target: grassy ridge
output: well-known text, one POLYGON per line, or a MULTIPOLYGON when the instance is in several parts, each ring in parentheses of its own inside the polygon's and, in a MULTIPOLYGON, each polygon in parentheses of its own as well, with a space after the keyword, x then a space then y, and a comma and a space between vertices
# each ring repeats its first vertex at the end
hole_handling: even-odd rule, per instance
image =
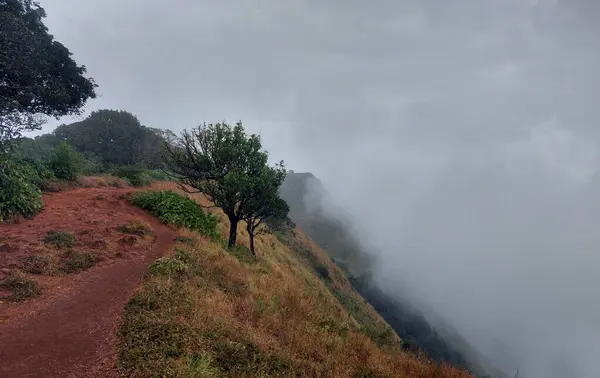
MULTIPOLYGON (((424 357, 402 352, 398 338, 389 327, 359 295, 353 291, 345 276, 314 243, 300 232, 285 236, 263 235, 257 241, 258 259, 247 258, 243 247, 230 252, 220 242, 186 229, 182 229, 176 245, 169 254, 153 263, 140 290, 127 306, 119 334, 119 365, 123 376, 145 377, 150 376, 210 377, 230 376, 255 377, 315 376, 332 377, 432 377, 467 378, 468 374, 453 368, 430 363, 424 357)), ((247 236, 240 228, 241 239, 247 236)))

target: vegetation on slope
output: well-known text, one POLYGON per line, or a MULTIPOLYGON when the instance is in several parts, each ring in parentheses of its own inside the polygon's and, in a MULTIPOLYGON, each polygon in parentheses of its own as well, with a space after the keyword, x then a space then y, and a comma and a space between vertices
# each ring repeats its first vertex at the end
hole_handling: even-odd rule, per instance
MULTIPOLYGON (((226 243, 217 241, 187 229, 180 229, 179 241, 170 253, 153 264, 140 290, 127 306, 119 332, 119 365, 122 376, 174 376, 197 377, 241 376, 254 377, 306 376, 343 377, 470 377, 467 373, 451 367, 429 362, 425 357, 402 352, 399 339, 384 321, 350 286, 343 272, 309 239, 297 230, 295 234, 263 235, 257 238, 258 255, 253 259, 248 249, 240 245, 235 251, 225 248, 226 243)), ((220 211, 214 211, 220 219, 218 231, 227 236, 226 216, 220 211)), ((207 204, 203 195, 188 195, 202 205, 207 204)), ((164 183, 163 187, 176 188, 173 184, 164 183)), ((240 234, 246 232, 240 224, 240 234)))
POLYGON ((289 171, 281 188, 281 195, 290 205, 290 216, 317 244, 325 249, 338 266, 342 267, 349 276, 353 286, 378 312, 392 327, 403 340, 407 349, 418 347, 436 361, 449 363, 469 369, 482 376, 486 374, 485 370, 471 360, 472 348, 458 348, 435 330, 418 310, 400 298, 394 298, 373 284, 370 279, 371 259, 368 253, 363 250, 356 236, 349 232, 350 227, 339 219, 332 218, 323 208, 323 201, 326 201, 326 193, 319 180, 311 173, 297 173, 289 171))

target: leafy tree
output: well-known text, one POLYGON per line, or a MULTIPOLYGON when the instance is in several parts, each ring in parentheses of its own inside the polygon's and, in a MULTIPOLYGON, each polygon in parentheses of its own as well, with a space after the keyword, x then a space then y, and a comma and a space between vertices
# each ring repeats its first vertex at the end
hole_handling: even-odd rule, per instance
POLYGON ((154 129, 143 126, 135 115, 125 111, 104 109, 92 112, 85 120, 66 125, 61 125, 54 132, 54 138, 61 140, 66 139, 76 150, 88 155, 92 154, 101 159, 106 168, 124 165, 137 165, 147 168, 158 168, 162 167, 161 151, 166 139, 154 129))
POLYGON ((49 167, 54 173, 57 178, 72 181, 74 181, 81 172, 83 165, 83 160, 81 154, 73 150, 71 146, 66 141, 62 141, 56 148, 53 153, 49 162, 49 167))
POLYGON ((42 115, 58 117, 79 112, 89 98, 94 98, 96 86, 93 79, 85 77, 86 70, 85 66, 80 66, 72 59, 70 50, 54 39, 42 21, 46 14, 36 1, 28 0, 0 0, 0 149, 5 150, 10 143, 21 136, 21 132, 39 129, 44 122, 42 115))
MULTIPOLYGON (((230 228, 228 244, 230 249, 236 245, 238 223, 246 219, 253 224, 257 214, 264 216, 262 200, 272 200, 270 196, 256 197, 259 188, 276 186, 277 180, 270 177, 281 170, 277 168, 269 170, 267 165, 268 153, 262 150, 260 137, 255 134, 247 135, 240 121, 234 126, 223 123, 211 124, 204 124, 190 131, 184 130, 177 144, 166 146, 166 164, 188 192, 201 192, 227 215, 230 222, 230 228)), ((282 161, 279 166, 284 166, 282 161)))
POLYGON ((261 173, 251 182, 246 195, 248 199, 244 204, 243 212, 245 215, 244 220, 246 224, 246 229, 249 235, 250 249, 253 254, 255 254, 254 238, 258 235, 265 233, 271 230, 269 226, 276 226, 284 223, 288 218, 289 207, 287 203, 279 197, 278 191, 285 178, 286 172, 283 164, 279 164, 275 168, 269 167, 265 167, 261 173))

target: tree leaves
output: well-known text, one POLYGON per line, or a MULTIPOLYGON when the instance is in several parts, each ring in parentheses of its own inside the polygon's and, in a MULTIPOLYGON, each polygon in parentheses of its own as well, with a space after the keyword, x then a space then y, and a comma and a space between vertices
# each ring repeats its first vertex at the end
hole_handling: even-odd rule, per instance
POLYGON ((274 167, 268 167, 268 153, 262 149, 260 137, 254 134, 247 135, 240 121, 234 126, 223 123, 211 124, 204 124, 190 131, 185 130, 178 142, 167 147, 166 161, 169 167, 186 187, 205 194, 217 206, 223 209, 230 221, 230 248, 235 245, 236 234, 234 229, 239 221, 246 221, 251 239, 251 245, 258 226, 268 217, 276 218, 286 217, 290 207, 279 196, 278 191, 285 177, 285 169, 282 161, 274 167))
POLYGON ((43 9, 37 3, 30 0, 1 0, 0 5, 0 150, 5 150, 10 143, 20 138, 23 131, 38 130, 45 121, 41 115, 58 117, 79 112, 89 98, 95 98, 96 85, 92 79, 84 76, 86 72, 85 66, 79 66, 71 57, 71 53, 65 46, 54 40, 42 21, 46 15, 43 9))

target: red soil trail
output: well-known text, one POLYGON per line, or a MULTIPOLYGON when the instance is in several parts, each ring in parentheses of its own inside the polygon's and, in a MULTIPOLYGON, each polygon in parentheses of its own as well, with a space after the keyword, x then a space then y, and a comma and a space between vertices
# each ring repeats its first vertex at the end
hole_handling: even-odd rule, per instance
POLYGON ((132 189, 101 188, 88 188, 44 195, 45 210, 33 219, 23 221, 15 225, 0 225, 0 245, 6 246, 0 254, 0 268, 14 267, 19 258, 38 247, 42 246, 41 239, 49 229, 61 229, 77 235, 89 235, 104 240, 103 244, 106 250, 113 248, 112 257, 119 251, 118 258, 105 258, 100 265, 78 274, 59 277, 35 277, 42 284, 43 294, 39 298, 19 304, 11 304, 4 301, 0 304, 0 377, 117 377, 116 333, 125 304, 132 297, 151 261, 161 256, 173 243, 176 232, 151 216, 120 198, 122 194, 132 192, 132 189), (140 248, 122 246, 116 240, 122 236, 113 227, 138 218, 151 226, 156 234, 155 242, 143 244, 140 248))

